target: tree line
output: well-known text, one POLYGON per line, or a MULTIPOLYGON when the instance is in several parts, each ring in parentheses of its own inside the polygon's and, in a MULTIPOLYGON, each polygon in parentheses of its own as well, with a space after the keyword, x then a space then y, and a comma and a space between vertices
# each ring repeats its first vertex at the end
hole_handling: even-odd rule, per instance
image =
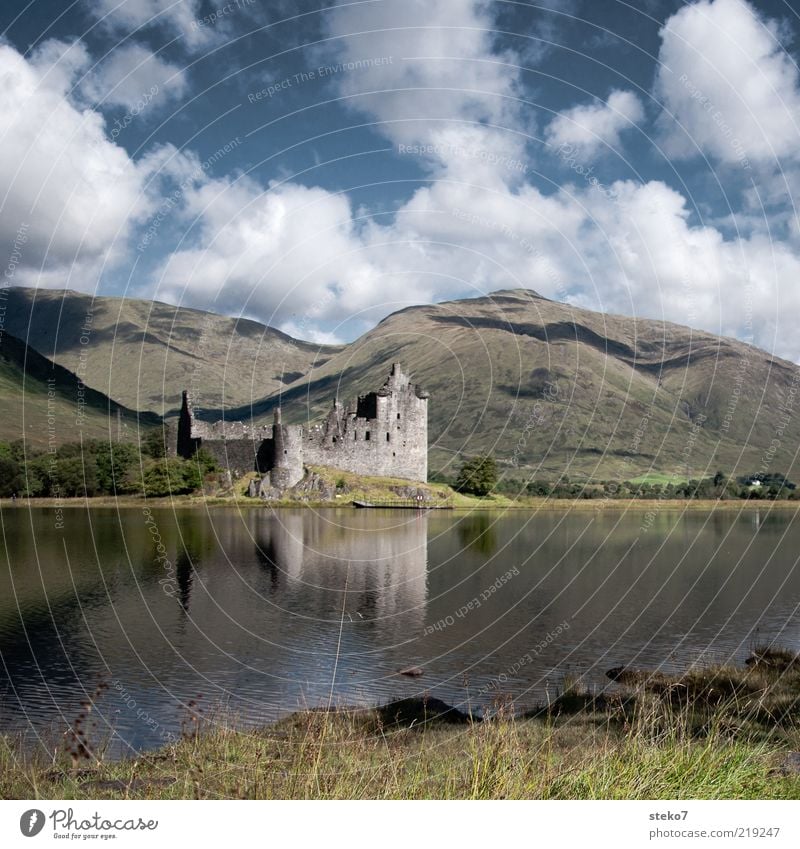
POLYGON ((483 455, 464 462, 454 480, 435 473, 431 475, 432 482, 447 483, 459 492, 480 497, 496 494, 518 497, 524 495, 536 497, 600 499, 616 498, 623 499, 700 499, 729 500, 738 499, 771 500, 800 500, 800 489, 781 472, 757 473, 735 477, 718 471, 712 476, 677 482, 604 481, 571 481, 567 475, 554 481, 542 479, 527 481, 502 477, 499 473, 496 461, 491 455, 483 455))
POLYGON ((158 428, 146 433, 140 444, 97 440, 63 444, 54 451, 32 448, 21 440, 10 442, 0 442, 0 497, 62 498, 110 495, 140 495, 155 497, 192 493, 202 488, 204 480, 219 470, 212 456, 201 449, 191 461, 168 455, 169 428, 158 428))

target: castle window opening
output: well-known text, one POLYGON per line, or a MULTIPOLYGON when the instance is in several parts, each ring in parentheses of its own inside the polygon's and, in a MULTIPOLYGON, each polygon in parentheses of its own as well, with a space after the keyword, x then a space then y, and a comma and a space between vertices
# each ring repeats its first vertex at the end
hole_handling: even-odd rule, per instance
POLYGON ((370 431, 366 431, 365 434, 365 441, 370 441, 370 431))
POLYGON ((386 441, 389 442, 390 440, 390 436, 389 432, 386 432, 386 441))

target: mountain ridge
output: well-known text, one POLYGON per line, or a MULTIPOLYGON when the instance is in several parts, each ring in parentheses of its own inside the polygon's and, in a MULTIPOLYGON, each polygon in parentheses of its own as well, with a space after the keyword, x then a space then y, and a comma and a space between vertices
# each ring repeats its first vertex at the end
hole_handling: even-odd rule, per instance
MULTIPOLYGON (((431 468, 449 473, 464 457, 493 452, 509 475, 628 477, 652 471, 675 473, 688 442, 693 448, 684 470, 687 476, 717 465, 728 470, 757 471, 800 377, 799 367, 738 340, 664 321, 595 312, 544 298, 532 289, 503 289, 489 295, 407 307, 389 315, 353 342, 340 346, 314 346, 248 320, 236 320, 200 310, 103 298, 105 325, 93 337, 99 363, 114 359, 110 343, 127 333, 126 355, 140 363, 133 375, 144 375, 150 404, 172 416, 182 389, 194 390, 200 376, 199 418, 268 422, 279 403, 288 422, 311 422, 322 418, 335 396, 345 401, 382 386, 391 363, 398 360, 430 393, 431 468), (153 339, 142 316, 158 315, 153 339), (181 333, 164 333, 165 321, 180 324, 181 333), (115 307, 127 324, 108 324, 115 307), (236 354, 219 361, 231 347, 236 354)), ((768 460, 787 473, 795 462, 790 446, 800 444, 800 429, 791 415, 779 448, 768 460)), ((118 396, 130 396, 126 373, 113 365, 100 375, 111 380, 118 396)), ((73 317, 86 307, 85 297, 60 294, 73 317)), ((52 337, 38 332, 39 343, 52 337)))
POLYGON ((297 339, 252 319, 228 317, 190 307, 181 307, 160 302, 108 296, 92 296, 69 290, 37 290, 11 286, 7 291, 6 329, 46 357, 75 373, 80 363, 86 383, 128 407, 165 414, 179 408, 181 389, 190 387, 203 397, 204 406, 240 405, 251 398, 254 385, 269 392, 279 389, 287 375, 295 377, 306 372, 313 362, 339 350, 337 346, 323 346, 297 339))

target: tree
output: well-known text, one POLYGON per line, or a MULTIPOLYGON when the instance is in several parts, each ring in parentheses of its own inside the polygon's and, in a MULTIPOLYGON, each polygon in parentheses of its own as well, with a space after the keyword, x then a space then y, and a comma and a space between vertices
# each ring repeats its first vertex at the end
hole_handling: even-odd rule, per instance
POLYGON ((541 480, 535 480, 528 482, 526 489, 527 493, 532 496, 544 497, 549 496, 552 490, 552 486, 549 482, 541 480))
POLYGON ((140 455, 135 445, 127 443, 101 443, 96 448, 97 483, 100 491, 104 493, 115 494, 125 491, 124 481, 129 472, 140 462, 140 455))
POLYGON ((97 490, 96 471, 96 465, 92 456, 88 454, 82 457, 72 457, 65 459, 59 459, 56 463, 53 475, 55 486, 51 487, 56 495, 62 497, 89 497, 95 495, 97 490))
POLYGON ((202 447, 196 451, 192 461, 199 469, 202 476, 211 472, 219 471, 219 466, 213 455, 206 449, 202 447))
POLYGON ((169 437, 170 428, 166 424, 161 427, 155 427, 146 435, 142 441, 142 453, 154 459, 159 460, 166 458, 168 453, 169 437))
POLYGON ((9 497, 15 494, 24 488, 24 480, 21 475, 19 465, 9 456, 4 456, 0 453, 0 497, 9 497))
POLYGON ((19 493, 26 497, 47 497, 51 495, 51 457, 43 454, 31 458, 26 462, 21 464, 21 475, 22 481, 19 493))
POLYGON ((492 456, 486 455, 467 461, 462 465, 455 483, 455 489, 459 492, 483 497, 489 494, 496 486, 498 477, 496 463, 492 456))

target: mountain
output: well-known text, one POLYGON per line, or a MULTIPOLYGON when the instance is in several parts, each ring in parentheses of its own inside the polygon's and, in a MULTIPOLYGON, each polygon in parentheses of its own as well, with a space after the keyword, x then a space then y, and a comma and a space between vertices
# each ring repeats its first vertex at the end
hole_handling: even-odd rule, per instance
POLYGON ((0 337, 0 439, 10 442, 24 437, 31 446, 42 447, 89 439, 116 439, 131 440, 139 437, 140 432, 160 424, 160 418, 152 413, 139 414, 116 403, 101 393, 82 384, 77 376, 47 359, 20 340, 5 332, 0 337))
POLYGON ((322 364, 341 348, 305 343, 255 321, 231 318, 203 311, 142 300, 108 297, 94 297, 68 290, 50 290, 15 287, 7 290, 5 329, 51 360, 82 377, 86 384, 130 408, 165 413, 179 408, 182 389, 192 389, 198 407, 246 406, 253 399, 277 392, 282 386, 308 373, 315 363, 322 364))
POLYGON ((452 474, 464 457, 494 452, 506 473, 517 477, 630 479, 649 472, 685 479, 722 471, 739 474, 778 470, 791 476, 800 439, 800 368, 744 343, 667 322, 598 313, 553 301, 525 289, 501 291, 485 297, 408 308, 390 315, 356 341, 337 348, 303 343, 255 322, 156 303, 21 289, 10 290, 5 327, 21 329, 34 348, 82 374, 87 383, 131 407, 175 413, 182 387, 194 389, 200 418, 268 421, 279 401, 289 422, 316 421, 326 413, 335 395, 344 401, 381 386, 395 360, 429 391, 430 468, 452 474))
MULTIPOLYGON (((312 421, 324 414, 336 393, 343 401, 382 385, 391 362, 398 361, 429 391, 431 467, 451 473, 465 456, 494 452, 508 474, 552 479, 563 473, 577 477, 629 479, 653 471, 683 479, 722 470, 747 474, 766 468, 790 472, 800 440, 800 415, 791 413, 800 387, 799 367, 738 341, 670 323, 597 313, 556 302, 525 289, 495 292, 491 296, 409 308, 390 315, 375 328, 281 391, 285 421, 312 421)), ((225 412, 230 419, 251 414, 265 421, 278 400, 269 394, 253 406, 225 412)))

